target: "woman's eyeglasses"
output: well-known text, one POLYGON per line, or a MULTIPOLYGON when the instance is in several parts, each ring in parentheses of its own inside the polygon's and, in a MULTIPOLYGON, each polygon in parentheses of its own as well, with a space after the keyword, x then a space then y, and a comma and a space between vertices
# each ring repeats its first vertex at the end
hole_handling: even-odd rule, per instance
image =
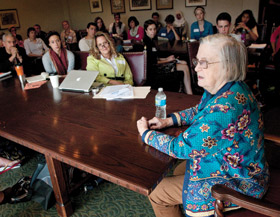
POLYGON ((110 42, 105 41, 107 42, 105 42, 98 44, 97 43, 98 48, 107 47, 109 43, 110 42))
POLYGON ((206 60, 199 60, 195 58, 194 59, 193 57, 192 62, 195 67, 199 64, 203 69, 207 69, 208 67, 208 65, 218 63, 222 61, 213 62, 209 62, 206 60))

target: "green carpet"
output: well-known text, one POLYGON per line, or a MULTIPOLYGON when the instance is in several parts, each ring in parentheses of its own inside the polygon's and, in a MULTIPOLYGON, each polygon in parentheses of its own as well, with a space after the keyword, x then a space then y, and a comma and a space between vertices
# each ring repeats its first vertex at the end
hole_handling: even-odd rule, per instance
MULTIPOLYGON (((82 190, 79 194, 71 197, 74 209, 73 217, 146 217, 154 217, 153 210, 149 202, 148 198, 135 192, 109 182, 104 182, 86 194, 82 190)), ((8 204, 0 205, 0 217, 38 217, 47 216, 53 217, 58 216, 56 210, 55 206, 46 211, 42 207, 39 203, 31 201, 15 204, 8 204)), ((20 168, 8 171, 0 176, 0 190, 2 190, 13 185, 23 176, 31 176, 34 170, 36 169, 39 155, 35 154, 20 168)))

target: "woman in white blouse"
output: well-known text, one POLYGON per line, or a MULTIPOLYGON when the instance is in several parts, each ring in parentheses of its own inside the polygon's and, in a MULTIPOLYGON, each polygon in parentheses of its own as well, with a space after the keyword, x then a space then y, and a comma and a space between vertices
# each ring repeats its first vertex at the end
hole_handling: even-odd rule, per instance
POLYGON ((28 39, 24 40, 24 47, 26 51, 26 54, 30 57, 42 57, 45 52, 49 50, 45 43, 44 42, 41 38, 36 38, 36 33, 34 28, 33 27, 29 27, 27 31, 27 35, 28 39))

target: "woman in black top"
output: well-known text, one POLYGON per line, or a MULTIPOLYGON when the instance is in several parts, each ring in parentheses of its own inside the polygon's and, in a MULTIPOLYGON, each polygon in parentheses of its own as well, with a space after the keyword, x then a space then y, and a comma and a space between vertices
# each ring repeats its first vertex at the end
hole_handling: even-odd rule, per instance
MULTIPOLYGON (((143 41, 145 43, 147 52, 147 80, 148 84, 152 84, 155 77, 156 76, 152 73, 157 70, 156 69, 156 64, 160 64, 169 63, 173 61, 175 61, 175 59, 174 55, 169 56, 165 58, 158 58, 158 56, 156 46, 157 41, 156 30, 156 25, 154 21, 152 20, 147 20, 144 24, 145 35, 143 41)), ((187 63, 184 61, 180 60, 176 65, 176 69, 179 71, 183 71, 184 73, 184 89, 185 93, 190 94, 192 94, 189 69, 187 63)))

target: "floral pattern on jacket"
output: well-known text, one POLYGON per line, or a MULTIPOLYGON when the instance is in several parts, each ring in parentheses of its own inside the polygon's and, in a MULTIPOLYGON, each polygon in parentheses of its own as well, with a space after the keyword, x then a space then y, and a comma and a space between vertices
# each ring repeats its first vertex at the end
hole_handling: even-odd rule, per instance
MULTIPOLYGON (((268 166, 265 159, 264 152, 263 122, 261 113, 256 101, 252 93, 244 82, 228 82, 214 97, 205 91, 200 102, 197 106, 170 115, 175 126, 188 125, 191 126, 177 137, 169 136, 157 131, 149 130, 145 131, 142 137, 144 142, 165 153, 171 156, 182 159, 187 159, 187 162, 182 195, 184 208, 186 216, 209 216, 214 214, 215 199, 211 196, 211 187, 216 184, 223 184, 241 193, 257 198, 261 198, 267 190, 269 177, 268 166)), ((229 210, 238 208, 235 204, 227 203, 224 210, 229 210)))

